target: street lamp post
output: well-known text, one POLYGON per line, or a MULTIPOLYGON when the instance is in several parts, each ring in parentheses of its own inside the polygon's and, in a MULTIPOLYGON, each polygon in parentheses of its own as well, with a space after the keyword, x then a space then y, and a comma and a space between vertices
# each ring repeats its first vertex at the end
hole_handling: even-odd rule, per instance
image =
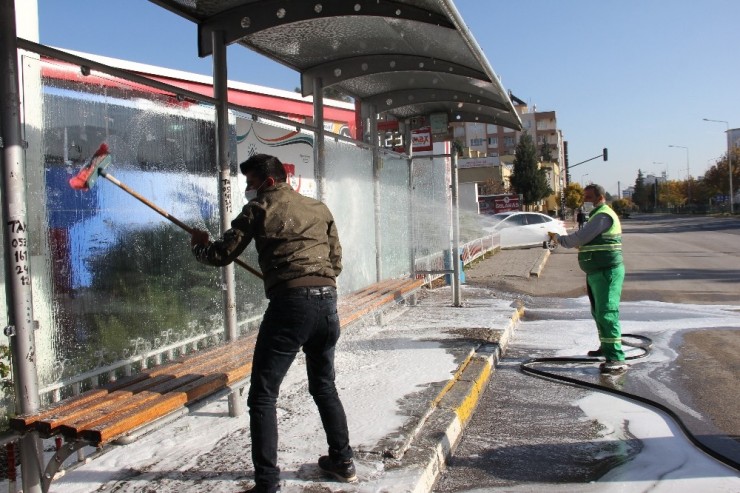
POLYGON ((733 214, 734 212, 733 184, 732 181, 733 176, 732 167, 732 149, 729 125, 729 121, 720 120, 716 120, 704 118, 704 121, 720 123, 724 123, 726 126, 727 150, 728 162, 729 184, 729 195, 730 213, 733 214))
POLYGON ((654 200, 654 209, 657 209, 658 203, 658 184, 657 179, 655 179, 653 184, 654 200))
MULTIPOLYGON (((654 182, 654 206, 656 210, 658 206, 658 178, 656 174, 654 182)), ((661 162, 652 162, 652 164, 656 165, 662 165, 665 163, 661 162)), ((667 170, 666 170, 663 175, 664 180, 667 181, 667 170)))
POLYGON ((585 186, 585 177, 590 175, 587 173, 582 175, 581 180, 582 187, 585 186))
POLYGON ((685 146, 675 145, 670 145, 667 147, 682 148, 686 150, 686 160, 688 180, 687 181, 687 195, 689 207, 691 203, 691 179, 689 163, 689 148, 685 146))

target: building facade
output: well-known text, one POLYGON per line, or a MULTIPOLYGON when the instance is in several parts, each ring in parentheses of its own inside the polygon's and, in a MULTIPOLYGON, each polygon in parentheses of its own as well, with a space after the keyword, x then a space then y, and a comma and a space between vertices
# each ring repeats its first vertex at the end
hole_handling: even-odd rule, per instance
POLYGON ((460 144, 463 150, 463 157, 460 161, 459 179, 461 183, 477 182, 479 186, 491 180, 499 185, 503 190, 508 191, 510 186, 508 179, 511 174, 516 147, 524 131, 531 135, 539 153, 546 144, 550 154, 550 160, 540 162, 540 167, 546 170, 549 184, 554 193, 535 208, 545 212, 558 212, 561 208, 561 191, 565 188, 564 155, 564 144, 562 132, 557 126, 557 116, 555 111, 538 112, 535 105, 530 108, 524 101, 511 95, 512 100, 522 120, 523 128, 521 132, 495 125, 480 123, 452 123, 454 140, 460 144))

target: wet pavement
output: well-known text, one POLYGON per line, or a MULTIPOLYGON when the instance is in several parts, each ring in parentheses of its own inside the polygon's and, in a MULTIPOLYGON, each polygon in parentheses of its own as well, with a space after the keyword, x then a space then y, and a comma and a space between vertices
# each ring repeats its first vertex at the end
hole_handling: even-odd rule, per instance
MULTIPOLYGON (((552 299, 538 307, 526 308, 522 321, 455 453, 434 491, 604 491, 611 487, 623 492, 645 491, 644 482, 651 483, 650 491, 737 491, 737 472, 710 459, 706 469, 687 471, 683 452, 707 458, 691 446, 676 426, 672 433, 657 436, 639 430, 650 418, 628 409, 605 417, 594 415, 584 403, 598 395, 597 409, 617 408, 625 401, 620 398, 600 397, 601 393, 523 374, 519 368, 521 363, 532 358, 574 356, 583 356, 597 338, 588 315, 588 302, 584 299, 552 299), (670 449, 670 454, 655 452, 670 449)), ((601 376, 595 364, 567 365, 543 364, 536 367, 559 374, 654 399, 677 411, 700 439, 732 458, 737 458, 738 443, 716 427, 709 417, 696 410, 675 362, 681 346, 679 334, 694 333, 697 327, 713 323, 724 324, 736 338, 740 333, 740 316, 731 308, 637 302, 623 304, 625 332, 641 332, 653 339, 655 348, 648 358, 634 361, 627 373, 617 376, 601 376)), ((726 407, 736 401, 736 393, 726 396, 726 407)), ((644 412, 653 416, 663 415, 648 408, 644 412)), ((670 425, 674 422, 665 415, 661 420, 670 425)))

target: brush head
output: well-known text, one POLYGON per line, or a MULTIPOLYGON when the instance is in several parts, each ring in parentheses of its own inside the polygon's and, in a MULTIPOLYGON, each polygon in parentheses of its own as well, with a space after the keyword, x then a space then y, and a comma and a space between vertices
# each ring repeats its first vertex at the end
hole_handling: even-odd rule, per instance
POLYGON ((93 187, 100 173, 106 169, 111 164, 111 158, 109 153, 107 144, 103 143, 94 154, 90 161, 73 177, 69 181, 70 186, 76 190, 88 191, 93 187))

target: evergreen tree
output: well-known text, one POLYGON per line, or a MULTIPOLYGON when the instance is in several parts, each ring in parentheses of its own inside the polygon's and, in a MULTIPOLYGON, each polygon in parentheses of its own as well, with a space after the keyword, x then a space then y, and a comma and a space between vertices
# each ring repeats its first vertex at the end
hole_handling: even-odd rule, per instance
POLYGON ((513 163, 513 170, 510 180, 512 188, 519 194, 523 196, 523 203, 526 205, 531 205, 547 197, 553 193, 548 183, 546 171, 538 168, 537 150, 532 138, 526 131, 521 137, 515 151, 515 157, 513 163))
POLYGON ((635 184, 632 199, 634 203, 639 209, 644 211, 648 207, 649 197, 649 192, 648 188, 645 183, 643 173, 639 168, 637 178, 635 184))

